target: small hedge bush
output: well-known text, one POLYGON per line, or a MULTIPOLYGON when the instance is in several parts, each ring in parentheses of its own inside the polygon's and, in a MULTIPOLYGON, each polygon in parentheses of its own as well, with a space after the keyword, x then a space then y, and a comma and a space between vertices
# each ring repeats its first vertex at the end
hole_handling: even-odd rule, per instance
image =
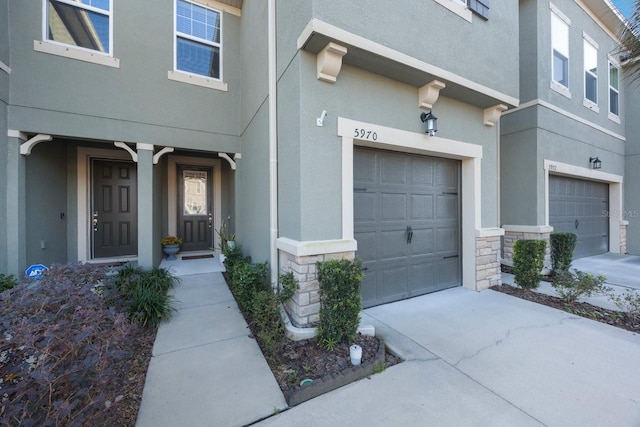
POLYGON ((5 275, 1 273, 0 274, 0 292, 2 292, 6 290, 11 289, 18 285, 17 281, 13 275, 5 275))
POLYGON ((329 349, 333 349, 337 343, 349 342, 355 339, 360 320, 359 315, 361 307, 360 283, 363 277, 362 268, 362 261, 358 259, 354 260, 342 259, 340 260, 330 260, 317 263, 317 274, 320 284, 320 300, 321 306, 319 314, 320 322, 317 332, 318 341, 329 349))
POLYGON ((535 289, 539 287, 542 276, 541 271, 543 267, 546 245, 546 240, 531 240, 521 239, 514 242, 513 266, 515 277, 515 281, 518 286, 524 289, 535 289))
POLYGON ((554 273, 558 271, 568 271, 571 265, 577 239, 577 235, 573 233, 566 233, 558 232, 556 233, 551 233, 550 238, 550 251, 552 266, 554 273))
POLYGON ((589 297, 593 295, 604 294, 609 290, 604 284, 607 277, 600 275, 597 276, 574 269, 573 272, 566 270, 561 270, 555 273, 552 285, 560 297, 568 304, 573 304, 579 299, 585 297, 589 297))

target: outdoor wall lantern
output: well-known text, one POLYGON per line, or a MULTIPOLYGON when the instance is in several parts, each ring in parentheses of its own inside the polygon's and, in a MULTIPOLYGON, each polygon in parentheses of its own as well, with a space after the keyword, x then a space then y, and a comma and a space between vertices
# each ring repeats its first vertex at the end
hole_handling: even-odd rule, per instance
POLYGON ((434 135, 437 131, 437 117, 434 116, 430 110, 429 113, 427 113, 423 112, 420 117, 421 121, 426 124, 425 125, 425 133, 429 134, 430 136, 434 136, 434 135))
POLYGON ((600 169, 601 167, 602 161, 597 157, 590 157, 589 162, 591 165, 592 169, 600 169))

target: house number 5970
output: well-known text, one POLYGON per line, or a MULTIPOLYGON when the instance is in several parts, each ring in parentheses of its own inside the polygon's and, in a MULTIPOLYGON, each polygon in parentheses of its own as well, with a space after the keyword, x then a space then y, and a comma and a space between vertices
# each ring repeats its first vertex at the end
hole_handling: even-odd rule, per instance
POLYGON ((359 139, 363 139, 376 141, 378 137, 377 133, 374 131, 369 130, 362 128, 355 128, 354 131, 354 137, 359 139))

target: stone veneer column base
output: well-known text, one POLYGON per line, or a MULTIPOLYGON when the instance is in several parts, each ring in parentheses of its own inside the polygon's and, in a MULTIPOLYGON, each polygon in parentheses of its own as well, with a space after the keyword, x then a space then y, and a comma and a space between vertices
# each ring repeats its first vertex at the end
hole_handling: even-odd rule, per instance
POLYGON ((621 221, 620 228, 620 253, 623 254, 627 254, 627 229, 629 222, 627 221, 621 221))
POLYGON ((504 230, 499 228, 489 228, 476 231, 476 251, 475 255, 476 263, 476 290, 481 291, 497 285, 501 285, 500 253, 501 247, 501 238, 504 234, 504 230))
POLYGON ((281 275, 292 271, 299 284, 299 289, 285 305, 285 309, 293 326, 300 328, 312 327, 317 325, 319 321, 320 300, 316 266, 317 262, 332 259, 355 259, 356 241, 343 241, 299 242, 281 237, 278 241, 279 259, 279 271, 281 275))
POLYGON ((502 227, 505 231, 503 246, 503 256, 502 263, 509 266, 513 266, 513 246, 516 240, 524 239, 531 240, 545 240, 547 243, 543 267, 543 274, 548 274, 551 270, 550 243, 550 235, 554 228, 550 226, 531 226, 505 225, 502 227))

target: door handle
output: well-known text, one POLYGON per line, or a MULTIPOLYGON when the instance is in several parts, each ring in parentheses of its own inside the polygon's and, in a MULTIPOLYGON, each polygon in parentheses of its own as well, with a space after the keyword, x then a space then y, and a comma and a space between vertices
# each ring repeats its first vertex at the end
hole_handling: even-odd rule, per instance
POLYGON ((93 216, 92 223, 93 227, 93 231, 96 232, 98 231, 98 211, 94 211, 93 216))
POLYGON ((208 217, 208 227, 211 228, 212 228, 212 214, 213 213, 209 212, 208 217))
POLYGON ((411 244, 413 235, 413 232, 411 226, 407 226, 406 230, 407 236, 407 244, 411 244))

